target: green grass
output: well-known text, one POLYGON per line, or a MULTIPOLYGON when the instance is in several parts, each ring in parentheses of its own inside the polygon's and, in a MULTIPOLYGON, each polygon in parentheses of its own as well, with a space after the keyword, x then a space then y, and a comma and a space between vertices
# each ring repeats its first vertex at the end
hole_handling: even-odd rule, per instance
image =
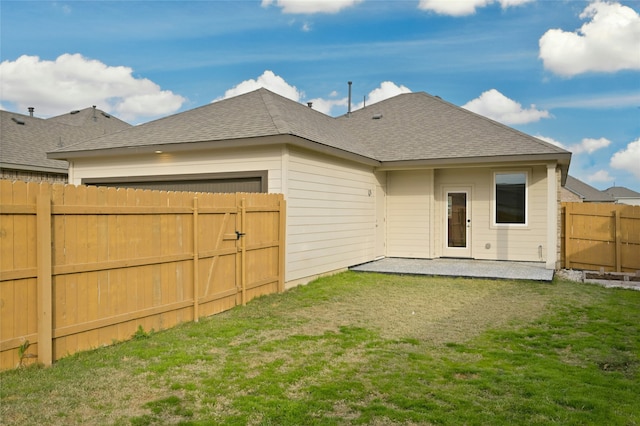
POLYGON ((551 283, 459 279, 343 273, 276 295, 264 297, 220 315, 158 333, 139 329, 131 341, 65 358, 48 369, 33 367, 0 373, 0 424, 206 425, 483 424, 551 424, 640 425, 640 292, 558 281, 551 283))

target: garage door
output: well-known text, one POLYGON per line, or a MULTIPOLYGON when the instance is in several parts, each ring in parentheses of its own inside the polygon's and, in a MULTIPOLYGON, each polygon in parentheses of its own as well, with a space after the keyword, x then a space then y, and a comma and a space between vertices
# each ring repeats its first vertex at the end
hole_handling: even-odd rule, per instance
POLYGON ((156 190, 222 193, 249 192, 254 193, 267 193, 267 172, 263 172, 241 173, 228 173, 197 175, 167 176, 149 176, 130 178, 96 178, 83 180, 82 184, 101 186, 156 190))

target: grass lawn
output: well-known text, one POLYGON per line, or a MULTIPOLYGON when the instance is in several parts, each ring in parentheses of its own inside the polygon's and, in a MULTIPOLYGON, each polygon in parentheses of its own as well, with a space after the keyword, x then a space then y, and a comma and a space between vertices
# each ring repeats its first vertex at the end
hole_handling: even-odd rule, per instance
POLYGON ((152 425, 167 424, 202 425, 299 425, 551 424, 640 425, 640 292, 600 287, 557 280, 552 283, 396 276, 348 272, 319 280, 279 295, 267 296, 219 315, 162 332, 140 331, 131 341, 67 357, 48 369, 33 367, 0 373, 0 423, 9 425, 46 424, 152 425))

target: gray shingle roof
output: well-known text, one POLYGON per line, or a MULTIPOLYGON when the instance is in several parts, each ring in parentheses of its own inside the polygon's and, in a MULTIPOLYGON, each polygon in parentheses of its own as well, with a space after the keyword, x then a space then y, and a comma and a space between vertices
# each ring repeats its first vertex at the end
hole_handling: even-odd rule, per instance
POLYGON ((46 119, 5 111, 0 111, 0 163, 3 167, 27 170, 42 170, 66 172, 69 164, 65 161, 47 158, 47 152, 84 140, 91 139, 106 133, 112 133, 132 126, 114 117, 108 116, 90 107, 80 111, 46 119), (96 117, 94 122, 94 112, 96 117))
POLYGON ((66 158, 87 155, 92 151, 133 147, 157 147, 169 144, 181 144, 223 141, 269 136, 290 135, 374 160, 385 162, 506 156, 539 155, 564 157, 568 166, 569 153, 560 148, 424 93, 402 94, 354 112, 349 116, 333 118, 265 89, 259 90, 213 103, 138 126, 116 135, 109 135, 67 146, 49 154, 53 158, 66 158), (380 119, 372 119, 373 115, 381 115, 380 119))
POLYGON ((568 176, 565 184, 565 188, 577 195, 585 202, 607 202, 612 203, 616 201, 611 195, 597 189, 571 176, 568 176))
POLYGON ((343 116, 340 121, 345 122, 348 129, 367 141, 368 148, 379 161, 398 161, 438 159, 547 154, 559 154, 567 152, 556 146, 550 144, 435 97, 422 92, 398 95, 354 112, 349 117, 343 116))
POLYGON ((625 187, 621 187, 613 186, 603 191, 608 194, 617 199, 620 198, 640 198, 640 193, 632 190, 625 187))

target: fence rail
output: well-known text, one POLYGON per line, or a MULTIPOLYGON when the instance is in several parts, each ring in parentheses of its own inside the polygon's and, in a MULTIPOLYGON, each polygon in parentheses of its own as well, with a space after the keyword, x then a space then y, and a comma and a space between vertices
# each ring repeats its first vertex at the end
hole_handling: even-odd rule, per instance
POLYGON ((28 354, 46 365, 66 355, 130 338, 138 328, 159 330, 224 311, 260 295, 284 290, 285 202, 281 194, 217 194, 106 188, 55 184, 0 181, 0 369, 13 368, 22 361, 18 354, 20 346, 29 341, 28 354))
POLYGON ((562 261, 563 267, 576 269, 597 270, 603 269, 608 272, 635 272, 640 270, 640 206, 600 203, 562 203, 562 261))

